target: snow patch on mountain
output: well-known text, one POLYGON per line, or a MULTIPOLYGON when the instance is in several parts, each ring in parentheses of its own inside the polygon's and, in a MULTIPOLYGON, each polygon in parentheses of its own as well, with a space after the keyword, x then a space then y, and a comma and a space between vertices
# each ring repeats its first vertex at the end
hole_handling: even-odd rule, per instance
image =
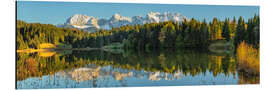
POLYGON ((156 23, 168 21, 180 22, 185 19, 186 19, 186 17, 178 13, 173 13, 167 12, 160 14, 162 13, 156 12, 151 12, 147 14, 145 15, 147 16, 134 16, 130 18, 130 17, 121 16, 120 14, 114 14, 111 18, 107 19, 102 18, 100 19, 90 16, 80 14, 76 14, 67 19, 66 23, 65 23, 62 25, 58 25, 58 27, 73 28, 82 29, 91 32, 93 32, 100 29, 105 29, 109 30, 113 27, 119 27, 125 25, 145 24, 148 23, 156 23))

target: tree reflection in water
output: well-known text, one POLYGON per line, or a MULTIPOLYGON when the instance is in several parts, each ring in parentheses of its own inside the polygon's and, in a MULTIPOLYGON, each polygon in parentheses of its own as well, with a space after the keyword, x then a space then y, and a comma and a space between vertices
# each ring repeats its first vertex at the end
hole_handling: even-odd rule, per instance
POLYGON ((259 78, 252 76, 245 76, 245 73, 237 71, 237 67, 235 58, 233 54, 214 54, 206 52, 186 51, 163 51, 143 52, 127 51, 124 53, 114 53, 102 51, 64 51, 60 52, 53 52, 48 54, 34 53, 17 53, 17 80, 18 88, 42 88, 85 87, 102 87, 125 86, 147 86, 149 82, 163 83, 157 85, 196 85, 201 84, 205 85, 212 84, 234 84, 259 83, 259 78), (171 81, 175 83, 169 83, 168 81, 171 81), (227 83, 225 79, 229 79, 227 83), (186 83, 182 83, 184 79, 186 83), (200 83, 196 82, 198 79, 200 83), (128 83, 135 82, 132 84, 128 83))

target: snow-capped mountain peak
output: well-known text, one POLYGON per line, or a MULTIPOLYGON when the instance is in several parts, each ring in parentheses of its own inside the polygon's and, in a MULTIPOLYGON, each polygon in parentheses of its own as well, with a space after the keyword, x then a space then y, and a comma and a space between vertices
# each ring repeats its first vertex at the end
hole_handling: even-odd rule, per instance
POLYGON ((87 23, 87 22, 90 18, 90 16, 88 16, 84 15, 76 14, 74 15, 67 20, 66 24, 75 25, 79 25, 77 26, 82 25, 83 25, 87 23))
POLYGON ((119 27, 125 25, 145 24, 148 23, 155 23, 168 21, 172 20, 171 21, 179 22, 186 18, 186 17, 178 13, 165 12, 162 14, 158 12, 150 12, 144 16, 145 17, 141 16, 126 17, 116 13, 111 18, 107 19, 99 19, 92 16, 88 16, 80 14, 76 14, 67 19, 66 23, 64 25, 60 25, 58 26, 72 28, 84 29, 84 30, 92 32, 97 30, 98 29, 110 29, 113 27, 119 27))

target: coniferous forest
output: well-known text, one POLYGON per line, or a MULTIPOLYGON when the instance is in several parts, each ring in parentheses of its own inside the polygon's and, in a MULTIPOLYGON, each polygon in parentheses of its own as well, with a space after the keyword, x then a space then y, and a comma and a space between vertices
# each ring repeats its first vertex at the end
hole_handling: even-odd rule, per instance
MULTIPOLYGON (((99 81, 102 80, 113 80, 125 84, 124 78, 132 77, 138 80, 149 80, 153 81, 166 80, 177 80, 182 83, 181 78, 185 78, 185 76, 190 76, 189 81, 195 85, 199 83, 194 77, 198 76, 202 77, 217 78, 216 82, 226 82, 231 83, 231 79, 238 82, 232 84, 255 84, 260 82, 260 62, 259 58, 260 48, 260 19, 258 15, 254 15, 251 19, 245 20, 241 17, 231 19, 227 18, 223 20, 216 18, 210 21, 204 20, 200 21, 193 18, 189 19, 185 19, 181 22, 175 22, 171 21, 156 23, 149 23, 141 25, 127 25, 119 27, 114 27, 109 30, 100 29, 95 32, 89 32, 82 30, 71 28, 67 28, 57 27, 51 24, 29 23, 17 19, 16 37, 17 59, 16 73, 17 83, 19 88, 29 88, 31 85, 24 87, 25 83, 34 83, 26 79, 36 77, 41 78, 36 82, 41 82, 52 83, 48 85, 41 84, 33 87, 43 88, 45 86, 54 87, 58 85, 47 81, 52 79, 45 76, 50 75, 57 82, 58 73, 72 77, 67 79, 63 82, 72 82, 76 81, 76 84, 64 84, 65 87, 76 87, 77 83, 88 81, 87 87, 97 87, 96 82, 111 82, 109 81, 99 81), (139 78, 140 74, 144 76, 139 78), (89 84, 92 80, 93 84, 89 84), (108 79, 107 76, 112 77, 108 79)), ((169 83, 170 86, 178 83, 169 83)))
POLYGON ((218 18, 214 18, 212 21, 208 22, 206 20, 200 21, 193 18, 191 19, 186 19, 181 22, 174 22, 172 21, 156 23, 150 23, 142 25, 128 25, 122 26, 118 28, 113 28, 110 30, 99 30, 93 33, 87 32, 83 30, 72 29, 68 28, 61 28, 50 24, 30 23, 18 20, 17 23, 17 36, 16 38, 17 50, 28 49, 37 49, 41 48, 39 44, 46 43, 50 43, 56 45, 70 45, 74 48, 98 48, 115 43, 119 43, 123 44, 124 48, 134 49, 139 50, 152 50, 174 48, 172 49, 180 48, 203 49, 207 49, 210 44, 215 41, 220 40, 225 40, 232 43, 234 46, 238 46, 242 41, 244 41, 255 48, 259 48, 259 35, 260 31, 259 26, 259 16, 254 14, 254 17, 247 20, 244 20, 241 16, 237 21, 234 17, 231 21, 228 17, 224 20, 219 20, 218 18))

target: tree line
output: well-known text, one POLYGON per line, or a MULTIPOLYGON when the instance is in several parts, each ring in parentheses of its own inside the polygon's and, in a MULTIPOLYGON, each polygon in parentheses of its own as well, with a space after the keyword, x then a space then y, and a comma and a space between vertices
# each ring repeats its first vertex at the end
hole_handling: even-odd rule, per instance
POLYGON ((111 30, 104 30, 102 29, 92 33, 82 30, 67 28, 56 27, 56 26, 49 24, 31 23, 27 23, 23 21, 17 20, 17 26, 16 31, 17 35, 16 39, 17 49, 26 49, 31 48, 38 49, 40 44, 45 43, 51 43, 57 45, 62 43, 63 44, 72 45, 73 48, 84 48, 88 47, 93 48, 98 48, 114 43, 123 43, 125 48, 133 48, 139 50, 151 49, 182 48, 190 48, 203 49, 207 48, 209 44, 213 41, 218 40, 222 40, 233 41, 236 47, 240 42, 245 41, 249 44, 255 47, 259 47, 259 15, 255 15, 246 22, 245 22, 243 18, 240 16, 237 23, 235 16, 231 21, 228 17, 224 20, 219 20, 215 17, 212 21, 208 22, 206 20, 200 21, 193 18, 191 19, 185 19, 181 22, 177 22, 171 21, 156 23, 149 23, 141 25, 127 25, 116 28, 113 27, 111 30))

